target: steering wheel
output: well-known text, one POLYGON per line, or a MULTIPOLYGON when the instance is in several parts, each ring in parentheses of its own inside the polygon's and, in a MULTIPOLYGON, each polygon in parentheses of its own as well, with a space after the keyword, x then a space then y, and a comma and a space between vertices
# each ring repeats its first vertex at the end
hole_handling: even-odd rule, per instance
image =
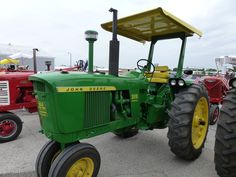
POLYGON ((234 70, 230 68, 228 68, 227 71, 229 74, 234 73, 234 70))
POLYGON ((235 73, 233 69, 230 68, 229 67, 227 72, 230 79, 234 77, 235 77, 235 73))
POLYGON ((149 72, 152 74, 154 73, 155 69, 155 68, 154 64, 146 59, 141 59, 137 61, 137 67, 139 70, 144 72, 147 71, 148 67, 147 69, 147 65, 141 65, 140 62, 145 61, 149 64, 150 64, 150 68, 151 67, 149 72))

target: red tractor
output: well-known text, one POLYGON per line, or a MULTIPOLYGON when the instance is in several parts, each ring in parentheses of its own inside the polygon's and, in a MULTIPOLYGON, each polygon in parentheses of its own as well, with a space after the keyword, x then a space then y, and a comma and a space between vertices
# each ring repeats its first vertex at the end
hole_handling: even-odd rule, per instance
POLYGON ((19 109, 26 109, 30 112, 36 112, 37 110, 37 103, 35 98, 32 93, 33 93, 33 88, 32 83, 27 78, 35 72, 19 72, 15 71, 17 72, 2 72, 0 75, 0 143, 9 141, 13 140, 18 137, 18 136, 21 132, 22 128, 22 122, 20 118, 16 115, 13 113, 8 111, 19 109))
POLYGON ((226 95, 226 94, 229 89, 229 80, 235 76, 234 71, 234 70, 230 68, 231 65, 235 65, 236 63, 236 57, 230 56, 224 56, 215 59, 216 65, 218 69, 217 75, 213 76, 207 76, 202 78, 202 81, 204 85, 207 89, 210 100, 211 105, 210 108, 210 124, 213 125, 215 124, 219 117, 220 111, 219 105, 222 103, 223 99, 226 95), (222 70, 222 74, 219 74, 219 66, 222 70))
MULTIPOLYGON (((35 98, 33 94, 33 87, 32 82, 28 80, 29 76, 36 72, 36 65, 34 66, 35 70, 33 71, 27 71, 13 70, 9 68, 0 72, 0 143, 7 142, 13 140, 17 138, 21 132, 22 128, 22 122, 20 118, 16 115, 10 111, 18 109, 24 109, 29 110, 27 111, 31 113, 37 111, 37 103, 35 98)), ((34 53, 34 61, 36 61, 36 54, 37 49, 33 49, 34 53)))
POLYGON ((228 81, 224 76, 216 75, 218 76, 210 76, 204 77, 202 81, 204 85, 208 91, 208 95, 210 100, 211 105, 210 106, 210 116, 209 121, 210 119, 210 124, 213 125, 215 124, 219 117, 220 110, 219 106, 222 102, 224 97, 226 96, 226 92, 229 90, 229 86, 228 81))

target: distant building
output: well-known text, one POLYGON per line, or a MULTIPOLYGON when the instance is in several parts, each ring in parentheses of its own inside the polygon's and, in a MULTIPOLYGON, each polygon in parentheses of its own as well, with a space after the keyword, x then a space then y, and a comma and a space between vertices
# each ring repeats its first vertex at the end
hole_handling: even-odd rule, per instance
MULTIPOLYGON (((119 75, 123 75, 128 73, 130 71, 135 71, 136 69, 123 68, 119 68, 118 73, 119 71, 119 75)), ((96 72, 109 73, 109 69, 108 68, 104 68, 95 66, 95 70, 94 71, 96 72)))
MULTIPOLYGON (((5 58, 9 58, 10 55, 19 54, 20 54, 21 52, 22 56, 19 55, 19 58, 17 58, 19 61, 19 65, 23 65, 24 66, 29 65, 29 69, 32 70, 33 70, 33 59, 32 61, 33 53, 33 47, 23 46, 17 45, 13 45, 9 43, 10 44, 0 44, 0 60, 4 59, 5 58)), ((44 71, 48 68, 47 67, 45 64, 46 61, 50 61, 51 63, 51 70, 54 70, 55 62, 55 57, 52 56, 40 48, 38 48, 39 50, 36 55, 37 57, 37 70, 40 71, 44 71)))

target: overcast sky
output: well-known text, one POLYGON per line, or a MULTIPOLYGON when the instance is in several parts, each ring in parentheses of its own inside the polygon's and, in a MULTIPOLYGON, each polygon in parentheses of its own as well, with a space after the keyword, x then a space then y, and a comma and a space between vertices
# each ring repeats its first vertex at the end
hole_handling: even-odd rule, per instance
MULTIPOLYGON (((1 0, 0 11, 0 22, 1 26, 0 31, 0 43, 5 44, 11 43, 17 45, 22 45, 42 48, 52 55, 56 57, 56 65, 64 64, 69 66, 69 57, 68 52, 72 53, 73 63, 79 59, 87 59, 88 53, 88 45, 84 38, 84 32, 89 29, 95 30, 99 32, 98 40, 95 44, 95 51, 94 62, 96 66, 108 67, 108 45, 111 38, 111 33, 102 30, 100 24, 112 20, 112 14, 108 12, 110 7, 118 9, 118 16, 122 17, 155 8, 162 7, 176 16, 194 26, 203 32, 203 37, 199 39, 197 36, 188 38, 185 59, 185 66, 210 67, 215 66, 214 62, 214 58, 224 55, 236 55, 236 0, 136 0, 55 0, 1 0)), ((148 55, 149 43, 143 44, 119 36, 120 46, 120 67, 132 68, 136 67, 137 60, 141 58, 147 58, 148 55)), ((160 43, 154 55, 154 63, 158 63, 161 65, 168 65, 172 68, 176 66, 179 54, 180 40, 172 40, 170 41, 164 41, 160 43)))

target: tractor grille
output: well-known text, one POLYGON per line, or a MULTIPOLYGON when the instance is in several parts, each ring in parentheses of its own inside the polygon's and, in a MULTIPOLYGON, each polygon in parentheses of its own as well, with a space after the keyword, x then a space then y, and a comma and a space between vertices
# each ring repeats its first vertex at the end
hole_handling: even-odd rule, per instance
POLYGON ((92 127, 98 125, 104 124, 109 122, 110 118, 110 101, 111 96, 110 92, 88 92, 86 93, 85 94, 85 114, 84 127, 87 128, 92 127))
POLYGON ((9 98, 9 85, 8 81, 0 81, 0 105, 8 105, 10 104, 9 101, 10 103, 9 98))

